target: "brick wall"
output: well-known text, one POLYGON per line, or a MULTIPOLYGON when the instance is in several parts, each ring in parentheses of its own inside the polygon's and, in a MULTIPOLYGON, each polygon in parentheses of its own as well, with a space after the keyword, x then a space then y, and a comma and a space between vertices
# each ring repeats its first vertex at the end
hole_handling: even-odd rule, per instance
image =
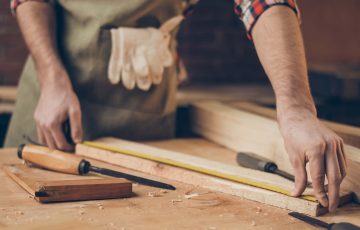
POLYGON ((245 29, 242 23, 235 14, 233 8, 233 1, 229 0, 225 1, 213 0, 200 1, 200 2, 190 17, 184 23, 181 27, 179 35, 179 50, 187 67, 191 81, 196 83, 201 82, 231 82, 250 81, 263 82, 267 80, 262 68, 259 62, 252 42, 247 39, 245 29))
POLYGON ((0 85, 16 85, 18 81, 18 78, 21 72, 22 68, 24 62, 28 52, 21 37, 15 18, 11 14, 9 10, 9 0, 0 0, 0 85))

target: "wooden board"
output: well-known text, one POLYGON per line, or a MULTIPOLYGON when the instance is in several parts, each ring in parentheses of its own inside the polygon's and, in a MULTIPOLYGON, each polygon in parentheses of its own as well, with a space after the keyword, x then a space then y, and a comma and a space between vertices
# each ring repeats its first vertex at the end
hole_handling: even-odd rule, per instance
POLYGON ((46 203, 50 202, 71 201, 105 199, 110 199, 128 197, 132 195, 132 184, 128 180, 117 178, 105 178, 97 176, 80 176, 64 174, 36 168, 30 168, 25 165, 19 164, 15 165, 4 165, 3 170, 17 183, 39 202, 46 203))
POLYGON ((210 100, 232 101, 237 100, 249 100, 264 103, 270 104, 274 104, 275 100, 274 93, 270 85, 246 84, 232 84, 230 85, 196 85, 184 86, 179 88, 176 96, 177 100, 177 103, 180 107, 189 105, 194 102, 210 100))
POLYGON ((15 102, 16 98, 16 95, 17 87, 11 86, 0 86, 0 101, 2 101, 15 102))
MULTIPOLYGON (((92 164, 136 175, 166 182, 176 186, 177 190, 166 192, 151 187, 134 184, 133 191, 136 195, 128 199, 119 199, 88 201, 53 203, 43 204, 36 202, 2 170, 0 170, 0 228, 13 229, 88 229, 157 229, 209 229, 242 229, 246 230, 261 229, 292 229, 313 230, 318 229, 303 222, 290 217, 287 210, 278 208, 227 194, 209 190, 171 180, 166 180, 133 170, 92 160, 92 164)), ((201 156, 203 149, 213 154, 223 155, 225 159, 232 152, 218 145, 202 139, 187 139, 185 140, 177 140, 154 142, 149 144, 176 151, 188 150, 201 156)), ((360 225, 360 205, 348 204, 338 210, 336 214, 327 214, 318 218, 327 222, 349 222, 360 225)), ((16 164, 21 162, 16 156, 16 149, 0 149, 0 167, 4 164, 16 164)))
MULTIPOLYGON (((278 126, 277 122, 272 119, 237 109, 220 102, 209 101, 205 102, 194 103, 191 109, 191 128, 197 133, 213 141, 229 148, 235 151, 253 152, 263 156, 276 162, 280 168, 288 172, 293 173, 292 167, 288 158, 278 126)), ((345 145, 345 150, 348 160, 348 174, 342 184, 341 188, 344 193, 351 192, 355 192, 358 199, 360 195, 360 180, 357 179, 360 177, 360 150, 349 145, 345 145)))
MULTIPOLYGON (((100 149, 79 143, 76 148, 76 153, 83 156, 103 161, 158 176, 226 193, 239 196, 244 198, 287 209, 304 213, 315 216, 325 213, 325 209, 319 206, 317 202, 292 197, 275 192, 258 188, 233 181, 234 179, 239 178, 249 180, 258 184, 272 186, 278 188, 278 191, 283 190, 292 190, 294 183, 279 176, 241 167, 214 161, 204 157, 198 157, 186 152, 181 153, 152 147, 133 142, 112 138, 103 138, 95 141, 95 143, 107 146, 107 149, 100 149), (124 152, 134 153, 140 157, 117 153, 117 150, 124 152), (145 154, 147 159, 140 155, 145 154), (212 174, 215 170, 217 174, 212 174), (231 175, 228 177, 223 175, 231 175)), ((342 203, 348 202, 351 198, 349 193, 342 193, 342 203)), ((304 194, 311 194, 311 190, 309 190, 304 194)))
MULTIPOLYGON (((344 124, 322 120, 323 123, 328 127, 334 131, 340 136, 341 136, 346 144, 351 145, 355 147, 360 148, 360 127, 356 127, 344 124)), ((226 104, 238 109, 249 112, 276 120, 277 119, 276 110, 270 108, 264 107, 254 103, 241 101, 232 101, 234 102, 230 102, 226 103, 226 104)))

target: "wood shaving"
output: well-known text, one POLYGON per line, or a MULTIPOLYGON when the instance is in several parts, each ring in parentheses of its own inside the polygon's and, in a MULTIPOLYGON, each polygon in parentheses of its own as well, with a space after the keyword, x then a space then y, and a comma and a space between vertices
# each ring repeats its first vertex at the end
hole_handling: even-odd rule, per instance
POLYGON ((253 220, 252 219, 251 226, 256 226, 256 222, 253 220))
POLYGON ((199 194, 197 193, 192 193, 194 194, 184 195, 185 200, 186 199, 188 199, 199 196, 199 194))
POLYGON ((17 211, 16 214, 19 215, 24 215, 24 212, 22 211, 17 211))
POLYGON ((263 210, 259 207, 255 208, 257 209, 256 214, 258 214, 263 210))
POLYGON ((168 192, 165 190, 160 190, 158 191, 154 191, 148 192, 147 196, 152 197, 161 197, 162 195, 163 194, 168 192))
POLYGON ((182 202, 182 200, 180 199, 172 199, 171 202, 173 204, 177 202, 182 202))

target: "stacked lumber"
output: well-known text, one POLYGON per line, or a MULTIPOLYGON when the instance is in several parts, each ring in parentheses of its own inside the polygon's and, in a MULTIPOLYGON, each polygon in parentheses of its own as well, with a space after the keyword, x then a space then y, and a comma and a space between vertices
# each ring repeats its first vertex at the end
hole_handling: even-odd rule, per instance
MULTIPOLYGON (((252 108, 246 110, 253 110, 250 112, 238 109, 236 107, 219 102, 211 101, 194 103, 190 111, 192 126, 193 131, 213 141, 236 151, 252 152, 275 161, 281 169, 291 173, 293 171, 284 146, 282 137, 278 128, 277 122, 274 120, 275 116, 274 110, 270 112, 265 109, 257 109, 256 114, 252 113, 256 109, 252 108)), ((360 177, 360 149, 350 145, 345 145, 345 150, 348 160, 348 174, 342 184, 341 188, 342 192, 355 192, 358 201, 360 195, 360 180, 357 179, 360 177)), ((340 129, 346 126, 330 123, 326 123, 333 129, 339 133, 345 133, 351 137, 350 140, 359 140, 359 134, 356 128, 340 129)))

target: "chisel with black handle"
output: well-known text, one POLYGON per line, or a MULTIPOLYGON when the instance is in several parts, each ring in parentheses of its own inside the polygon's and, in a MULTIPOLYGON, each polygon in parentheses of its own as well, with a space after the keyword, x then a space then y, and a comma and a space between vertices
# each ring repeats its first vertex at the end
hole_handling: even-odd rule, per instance
MULTIPOLYGON (((276 164, 270 160, 256 154, 247 152, 239 152, 237 155, 237 159, 236 159, 238 164, 244 167, 262 171, 276 174, 285 178, 292 181, 295 181, 295 177, 292 175, 282 170, 280 170, 276 164)), ((311 183, 307 183, 307 187, 312 187, 311 183)))

